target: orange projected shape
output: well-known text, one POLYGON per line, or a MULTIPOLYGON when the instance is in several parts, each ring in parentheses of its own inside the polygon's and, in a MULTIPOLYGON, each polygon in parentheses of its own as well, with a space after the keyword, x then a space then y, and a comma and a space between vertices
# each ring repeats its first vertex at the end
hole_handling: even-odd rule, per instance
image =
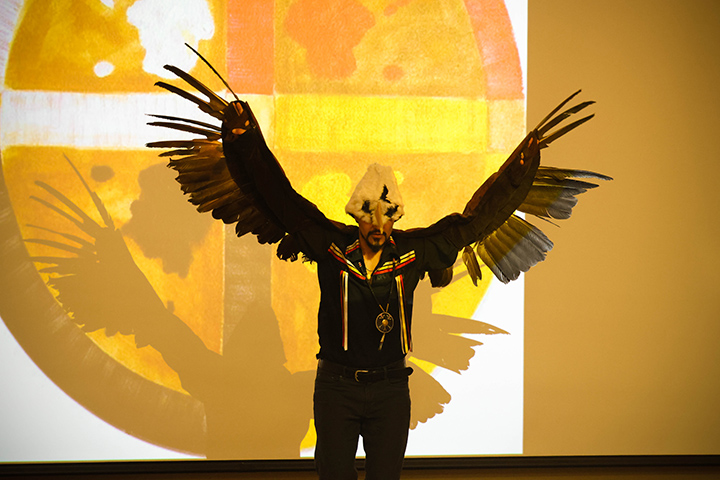
POLYGON ((330 79, 343 79, 353 74, 356 68, 356 62, 352 51, 360 42, 366 33, 375 23, 372 13, 357 0, 300 0, 290 6, 285 23, 285 27, 290 37, 301 45, 307 52, 306 59, 313 75, 330 79))
POLYGON ((403 68, 397 65, 387 65, 383 70, 383 75, 387 80, 392 81, 398 80, 404 76, 404 72, 403 68))
POLYGON ((505 4, 502 0, 466 0, 465 4, 471 21, 475 37, 484 60, 483 64, 487 77, 487 97, 495 99, 518 99, 523 98, 522 85, 522 73, 519 67, 519 58, 509 17, 507 16, 505 4))
POLYGON ((384 12, 385 15, 389 16, 395 14, 399 8, 403 7, 412 2, 412 0, 399 0, 397 1, 389 4, 386 8, 384 12))
MULTIPOLYGON (((297 11, 308 3, 285 0, 276 3, 276 25, 284 27, 276 29, 275 70, 276 92, 281 93, 335 93, 339 94, 450 97, 455 96, 484 97, 485 83, 483 63, 465 5, 459 0, 447 2, 409 2, 387 10, 384 3, 363 2, 370 15, 368 22, 362 14, 350 31, 355 35, 350 43, 337 35, 326 39, 325 34, 345 22, 344 12, 337 7, 330 8, 326 2, 314 2, 316 17, 330 17, 325 27, 319 29, 294 21, 297 11), (319 56, 334 53, 334 49, 343 49, 344 54, 320 64, 319 56), (347 65, 355 64, 353 69, 345 68, 341 76, 337 58, 345 58, 347 65), (401 77, 383 74, 389 66, 391 72, 405 72, 401 77), (330 75, 336 66, 338 71, 330 75)), ((348 2, 340 2, 332 5, 345 6, 348 2)))
MULTIPOLYGON (((151 11, 165 1, 27 0, 10 45, 5 79, 13 104, 22 106, 21 121, 4 123, 0 185, 0 236, 2 240, 2 317, 19 343, 53 382, 95 415, 136 437, 164 447, 212 458, 291 458, 297 456, 310 423, 309 392, 316 351, 317 279, 312 265, 277 261, 272 250, 250 238, 235 239, 231 229, 194 212, 171 179, 161 180, 164 160, 142 147, 140 129, 146 118, 124 118, 116 113, 132 103, 116 92, 142 93, 127 98, 148 100, 147 113, 163 113, 168 95, 152 86, 159 78, 145 62, 162 49, 160 27, 154 36, 144 13, 138 22, 128 11, 151 11), (66 315, 27 254, 44 255, 53 249, 46 244, 24 244, 21 238, 39 236, 27 222, 68 234, 77 226, 27 199, 38 192, 35 179, 51 184, 99 222, 95 206, 61 155, 68 154, 109 211, 137 267, 147 278, 155 294, 177 316, 163 323, 130 328, 123 319, 102 327, 103 319, 92 320, 88 328, 103 327, 87 334, 66 315), (96 133, 78 104, 108 105, 107 120, 119 128, 96 133), (45 92, 63 92, 46 103, 61 107, 66 123, 35 130, 35 119, 46 115, 45 92), (174 210, 178 201, 189 209, 189 215, 167 224, 161 203, 174 210), (282 442, 263 437, 283 430, 282 442), (267 405, 283 416, 262 413, 267 405), (150 347, 135 348, 151 337, 150 347), (29 294, 34 302, 18 301, 29 294)), ((497 168, 524 133, 522 77, 507 12, 500 0, 459 0, 443 2, 341 0, 250 0, 243 2, 189 0, 199 11, 196 24, 177 26, 226 79, 242 99, 251 102, 267 139, 294 186, 334 219, 352 221, 343 212, 345 199, 370 162, 394 166, 408 210, 397 228, 426 225, 451 212, 461 210, 479 184, 497 168), (209 11, 213 33, 194 29, 209 11)), ((501 333, 494 327, 470 320, 492 277, 487 270, 478 289, 456 268, 456 282, 442 291, 431 291, 424 281, 416 293, 413 358, 417 366, 413 425, 439 414, 450 395, 427 374, 439 365, 456 372, 466 367, 476 343, 456 333, 501 333), (441 324, 451 328, 441 336, 435 329, 441 324), (445 351, 464 352, 449 360, 445 351)), ((193 56, 189 71, 212 89, 224 88, 212 73, 193 56)), ((196 119, 214 123, 195 109, 196 119)))
POLYGON ((228 33, 230 40, 227 46, 227 59, 229 80, 234 90, 245 93, 272 94, 274 89, 274 0, 246 0, 242 2, 228 2, 227 6, 228 24, 228 33))

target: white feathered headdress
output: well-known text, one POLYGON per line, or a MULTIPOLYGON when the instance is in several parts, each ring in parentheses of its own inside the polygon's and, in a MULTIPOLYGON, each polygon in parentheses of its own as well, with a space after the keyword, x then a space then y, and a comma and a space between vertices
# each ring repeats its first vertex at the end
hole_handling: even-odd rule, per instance
POLYGON ((404 215, 404 204, 392 168, 375 163, 370 165, 365 174, 357 185, 350 199, 345 208, 346 212, 355 218, 369 223, 373 222, 374 213, 377 208, 381 208, 381 214, 391 220, 396 221, 404 215))

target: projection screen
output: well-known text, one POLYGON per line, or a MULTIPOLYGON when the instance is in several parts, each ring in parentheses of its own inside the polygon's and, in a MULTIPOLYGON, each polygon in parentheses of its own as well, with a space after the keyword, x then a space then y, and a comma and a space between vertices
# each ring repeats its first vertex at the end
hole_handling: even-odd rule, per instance
MULTIPOLYGON (((526 0, 402 1, 317 0, 187 1, 19 0, 2 4, 2 69, 0 217, 2 244, 0 351, 1 408, 0 462, 15 462, 199 458, 220 459, 288 459, 312 456, 314 441, 311 401, 317 349, 316 318, 319 294, 313 263, 279 261, 270 248, 192 209, 158 151, 146 148, 145 143, 179 136, 148 124, 153 113, 208 120, 194 105, 153 85, 157 80, 182 85, 163 65, 171 64, 191 73, 229 100, 233 98, 221 82, 184 44, 194 46, 218 71, 238 96, 251 104, 269 144, 295 188, 331 218, 350 223, 343 209, 353 186, 371 162, 393 165, 407 208, 397 228, 424 226, 462 208, 482 181, 495 171, 525 133, 526 0), (166 331, 147 333, 151 326, 130 318, 98 318, 92 324, 78 325, 62 308, 51 285, 58 272, 48 271, 48 257, 62 257, 79 282, 76 297, 65 301, 88 307, 140 300, 115 296, 123 272, 139 268, 164 304, 183 322, 166 331), (84 275, 81 259, 91 249, 118 268, 104 279, 84 275), (130 255, 94 242, 99 231, 123 240, 130 255), (173 370, 162 355, 183 355, 190 368, 173 370), (151 335, 149 345, 137 339, 151 335)), ((433 291, 425 280, 416 291, 412 364, 413 425, 407 453, 411 456, 463 456, 523 453, 523 282, 500 285, 485 267, 480 285, 474 286, 459 262, 451 286, 433 291)))

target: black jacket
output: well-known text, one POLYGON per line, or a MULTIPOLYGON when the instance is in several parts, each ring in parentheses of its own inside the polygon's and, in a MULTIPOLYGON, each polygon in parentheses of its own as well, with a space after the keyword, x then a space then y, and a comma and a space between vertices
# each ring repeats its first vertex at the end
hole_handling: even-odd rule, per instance
POLYGON ((452 245, 441 235, 424 238, 391 237, 382 252, 380 260, 372 276, 372 283, 367 280, 356 227, 352 232, 343 234, 319 228, 297 231, 295 237, 312 259, 316 261, 321 294, 318 316, 318 332, 320 344, 319 358, 356 368, 369 368, 387 365, 403 358, 412 348, 411 326, 414 290, 425 272, 430 269, 442 269, 451 266, 457 257, 457 247, 452 245), (376 328, 375 319, 386 307, 394 320, 393 328, 385 336, 382 349, 379 349, 383 334, 376 328))

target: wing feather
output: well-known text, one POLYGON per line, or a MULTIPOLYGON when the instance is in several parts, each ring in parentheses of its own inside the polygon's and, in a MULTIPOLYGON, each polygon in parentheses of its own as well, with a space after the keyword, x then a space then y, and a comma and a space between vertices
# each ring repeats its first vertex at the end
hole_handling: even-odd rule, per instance
MULTIPOLYGON (((156 85, 195 104, 205 113, 221 121, 221 125, 190 119, 165 115, 151 115, 159 120, 150 121, 150 125, 203 136, 190 140, 165 140, 148 143, 147 147, 168 149, 159 156, 170 157, 168 165, 178 173, 176 179, 192 204, 201 212, 212 212, 212 216, 228 224, 236 223, 235 230, 238 236, 253 234, 260 243, 278 243, 292 228, 289 223, 301 224, 309 221, 322 224, 327 228, 340 228, 331 222, 312 204, 295 192, 275 158, 267 147, 248 103, 239 101, 228 103, 191 75, 174 66, 164 66, 168 71, 172 72, 204 95, 208 100, 202 99, 177 86, 158 81, 156 85), (283 202, 282 206, 291 222, 282 222, 273 214, 276 201, 283 202)), ((297 258, 298 251, 285 251, 284 258, 297 258)), ((284 249, 299 248, 296 242, 286 242, 284 249)))
POLYGON ((210 175, 216 174, 220 175, 224 175, 227 168, 219 152, 216 156, 205 152, 205 154, 189 155, 179 158, 170 159, 168 166, 176 171, 180 174, 192 172, 201 172, 210 175))
POLYGON ((220 140, 220 132, 214 129, 202 128, 197 126, 175 122, 149 122, 148 125, 164 127, 186 132, 203 135, 210 140, 220 140))
POLYGON ((394 235, 422 236, 442 234, 460 250, 470 278, 475 284, 480 277, 479 257, 498 279, 505 283, 518 278, 520 274, 546 258, 553 245, 544 233, 527 221, 515 215, 516 210, 545 219, 568 219, 578 201, 578 195, 597 187, 595 180, 613 180, 609 176, 586 170, 568 169, 540 166, 540 151, 559 138, 591 119, 592 114, 574 121, 575 116, 595 102, 587 101, 565 108, 568 103, 581 92, 577 91, 554 109, 532 130, 495 174, 483 183, 470 200, 461 214, 451 214, 427 228, 394 233, 394 235))
POLYGON ((160 81, 155 83, 155 85, 179 96, 197 105, 200 110, 222 121, 222 111, 218 111, 215 107, 208 102, 199 98, 196 96, 187 92, 179 87, 160 81))
POLYGON ((541 167, 538 170, 529 193, 517 210, 544 218, 563 219, 571 218, 572 209, 578 202, 577 196, 591 189, 598 187, 598 184, 580 180, 576 178, 587 178, 599 180, 612 180, 612 177, 585 170, 562 169, 551 167, 541 167))
POLYGON ((177 67, 170 65, 165 65, 164 68, 173 73, 193 87, 208 97, 208 101, 204 102, 206 106, 210 111, 206 112, 218 119, 223 120, 222 116, 224 109, 228 106, 228 102, 213 92, 212 90, 190 75, 177 67))
POLYGON ((149 116, 166 120, 173 122, 182 122, 203 127, 206 129, 213 130, 218 133, 222 130, 219 126, 196 120, 180 117, 166 115, 154 114, 149 114, 149 116))
POLYGON ((465 246, 463 250, 462 257, 464 263, 466 267, 468 273, 474 285, 477 286, 477 282, 482 279, 481 267, 480 266, 475 253, 471 246, 465 246))
POLYGON ((498 279, 505 283, 517 279, 521 273, 528 271, 531 267, 544 260, 547 254, 553 247, 552 243, 543 232, 525 220, 513 214, 505 224, 481 241, 478 245, 477 250, 478 254, 483 261, 493 272, 498 279))

